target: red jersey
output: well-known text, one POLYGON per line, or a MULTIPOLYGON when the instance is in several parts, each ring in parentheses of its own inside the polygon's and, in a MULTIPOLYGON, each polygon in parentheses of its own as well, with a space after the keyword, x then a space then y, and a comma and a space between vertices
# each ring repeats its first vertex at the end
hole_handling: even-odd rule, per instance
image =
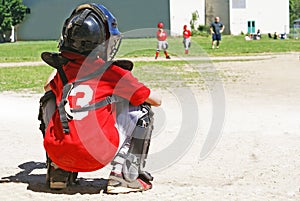
POLYGON ((188 38, 192 35, 191 34, 190 30, 187 30, 187 29, 183 31, 183 36, 184 38, 188 38))
MULTIPOLYGON (((119 145, 119 135, 115 125, 116 120, 114 103, 91 111, 79 112, 73 119, 68 122, 70 133, 66 134, 63 131, 58 110, 56 110, 47 128, 44 140, 44 146, 51 160, 61 168, 69 171, 80 172, 94 171, 103 167, 109 163, 115 155, 119 145)), ((92 104, 100 101, 113 94, 129 100, 132 105, 141 105, 149 96, 151 90, 141 83, 133 76, 131 72, 114 65, 112 65, 100 76, 76 85, 68 96, 68 100, 71 108, 79 108, 88 104, 92 104)), ((101 59, 89 61, 84 61, 85 57, 72 54, 72 62, 68 62, 63 68, 65 72, 69 82, 73 82, 74 80, 94 72, 98 68, 100 68, 105 62, 101 59)), ((63 85, 60 76, 56 75, 50 84, 53 91, 56 96, 57 105, 61 101, 63 85)))
POLYGON ((165 30, 161 29, 160 29, 156 32, 156 36, 159 41, 165 41, 167 38, 167 32, 165 30))

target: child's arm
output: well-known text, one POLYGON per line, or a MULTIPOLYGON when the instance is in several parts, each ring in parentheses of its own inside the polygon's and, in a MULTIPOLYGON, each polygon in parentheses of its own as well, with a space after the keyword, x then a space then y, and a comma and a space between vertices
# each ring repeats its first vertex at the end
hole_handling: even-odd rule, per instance
POLYGON ((161 96, 157 93, 153 91, 151 91, 149 97, 144 101, 146 102, 153 106, 160 106, 162 101, 161 100, 161 96))
POLYGON ((53 79, 57 72, 56 68, 49 76, 44 86, 44 89, 46 92, 51 90, 50 83, 52 79, 53 79))

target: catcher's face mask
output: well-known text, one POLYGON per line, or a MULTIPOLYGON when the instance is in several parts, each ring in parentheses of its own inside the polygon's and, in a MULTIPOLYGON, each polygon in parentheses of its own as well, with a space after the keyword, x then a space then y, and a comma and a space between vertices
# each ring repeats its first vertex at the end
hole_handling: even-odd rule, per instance
POLYGON ((108 26, 109 32, 110 37, 107 40, 107 60, 112 60, 116 54, 120 46, 121 42, 121 35, 117 27, 117 21, 116 19, 111 12, 106 9, 103 5, 98 4, 93 4, 94 6, 98 8, 105 14, 108 26))

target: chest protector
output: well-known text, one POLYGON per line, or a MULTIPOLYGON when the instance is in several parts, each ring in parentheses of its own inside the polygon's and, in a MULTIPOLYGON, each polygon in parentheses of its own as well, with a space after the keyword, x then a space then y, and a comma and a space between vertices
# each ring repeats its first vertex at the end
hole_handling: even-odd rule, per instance
MULTIPOLYGON (((104 73, 114 62, 112 61, 106 62, 103 66, 92 73, 78 79, 72 82, 68 81, 62 67, 67 61, 59 54, 46 52, 42 54, 42 59, 47 63, 57 69, 64 86, 61 97, 56 97, 57 107, 48 125, 44 139, 44 146, 48 155, 57 166, 65 170, 75 172, 88 172, 100 169, 109 163, 115 155, 119 144, 119 138, 118 133, 114 125, 114 121, 109 121, 113 114, 109 115, 107 113, 107 108, 111 108, 111 104, 122 101, 122 98, 114 95, 105 97, 105 99, 97 101, 85 101, 86 96, 77 98, 76 103, 76 107, 70 101, 73 93, 83 92, 89 95, 89 90, 93 90, 93 86, 86 88, 87 85, 81 85, 81 83, 86 82, 104 73), (102 112, 106 113, 103 119, 101 116, 102 112), (100 118, 101 123, 98 122, 100 118)), ((129 62, 124 62, 127 64, 126 69, 131 70, 133 65, 129 62)))

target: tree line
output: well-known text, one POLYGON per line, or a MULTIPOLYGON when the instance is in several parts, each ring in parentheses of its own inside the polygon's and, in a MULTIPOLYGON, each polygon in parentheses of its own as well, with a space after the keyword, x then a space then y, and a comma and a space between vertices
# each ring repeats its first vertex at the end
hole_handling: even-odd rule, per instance
POLYGON ((300 18, 300 0, 289 0, 290 17, 290 24, 292 25, 294 21, 295 20, 300 18))

